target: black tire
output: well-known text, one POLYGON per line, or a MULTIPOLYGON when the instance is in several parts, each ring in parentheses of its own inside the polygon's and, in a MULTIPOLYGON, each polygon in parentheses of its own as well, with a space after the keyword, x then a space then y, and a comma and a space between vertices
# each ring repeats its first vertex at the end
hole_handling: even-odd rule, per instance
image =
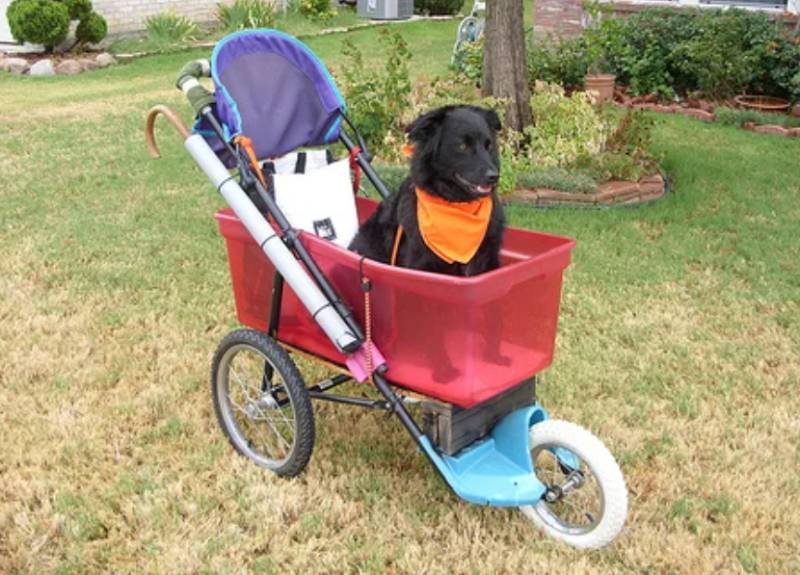
POLYGON ((301 472, 310 460, 315 440, 315 427, 311 401, 302 376, 287 352, 273 339, 261 332, 249 329, 241 329, 228 334, 219 345, 214 355, 211 372, 211 383, 213 403, 219 424, 232 446, 242 455, 283 477, 293 477, 301 472), (238 370, 243 368, 247 370, 243 377, 238 370), (231 374, 235 385, 231 386, 231 374), (238 401, 235 395, 242 395, 238 401))

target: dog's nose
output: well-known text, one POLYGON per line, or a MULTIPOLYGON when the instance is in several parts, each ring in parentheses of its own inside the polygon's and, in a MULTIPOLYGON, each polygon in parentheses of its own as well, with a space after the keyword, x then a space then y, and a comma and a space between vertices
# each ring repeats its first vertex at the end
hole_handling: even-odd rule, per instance
POLYGON ((488 170, 485 175, 485 176, 487 183, 494 185, 495 184, 499 181, 499 174, 496 170, 492 169, 493 170, 488 170))

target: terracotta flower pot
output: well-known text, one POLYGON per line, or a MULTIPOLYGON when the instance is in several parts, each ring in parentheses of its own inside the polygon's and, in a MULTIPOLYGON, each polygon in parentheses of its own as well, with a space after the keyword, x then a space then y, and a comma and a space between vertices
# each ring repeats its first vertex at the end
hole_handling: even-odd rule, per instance
POLYGON ((611 74, 587 74, 585 77, 585 88, 587 92, 595 92, 598 104, 613 100, 615 82, 615 75, 611 74))

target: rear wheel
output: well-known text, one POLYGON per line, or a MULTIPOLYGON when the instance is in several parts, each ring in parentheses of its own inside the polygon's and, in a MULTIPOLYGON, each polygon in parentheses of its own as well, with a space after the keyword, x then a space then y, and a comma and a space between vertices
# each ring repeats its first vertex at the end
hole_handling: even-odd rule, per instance
POLYGON ((301 375, 286 351, 273 339, 258 331, 242 328, 225 337, 218 347, 213 358, 211 380, 213 402, 220 426, 234 448, 241 454, 282 476, 291 477, 300 473, 306 466, 312 453, 315 436, 315 427, 310 398, 301 375))
POLYGON ((555 420, 546 420, 532 426, 530 430, 531 454, 535 473, 548 490, 538 503, 520 508, 523 513, 552 537, 579 548, 598 548, 609 544, 621 531, 627 515, 627 490, 622 473, 614 458, 600 440, 587 430, 570 422, 555 420))

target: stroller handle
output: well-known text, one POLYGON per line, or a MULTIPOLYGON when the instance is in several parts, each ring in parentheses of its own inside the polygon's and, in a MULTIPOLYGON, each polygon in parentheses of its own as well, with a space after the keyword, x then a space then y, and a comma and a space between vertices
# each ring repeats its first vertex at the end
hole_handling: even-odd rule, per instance
POLYGON ((148 113, 146 120, 145 135, 148 151, 152 158, 159 158, 161 154, 155 140, 154 129, 155 121, 159 114, 163 114, 181 136, 184 141, 188 138, 190 134, 189 130, 174 110, 164 105, 155 105, 148 113))
POLYGON ((211 71, 210 62, 206 59, 199 59, 188 62, 184 65, 178 75, 176 83, 176 87, 184 93, 197 116, 207 107, 215 104, 216 100, 214 94, 204 87, 199 80, 202 77, 211 77, 211 71))

